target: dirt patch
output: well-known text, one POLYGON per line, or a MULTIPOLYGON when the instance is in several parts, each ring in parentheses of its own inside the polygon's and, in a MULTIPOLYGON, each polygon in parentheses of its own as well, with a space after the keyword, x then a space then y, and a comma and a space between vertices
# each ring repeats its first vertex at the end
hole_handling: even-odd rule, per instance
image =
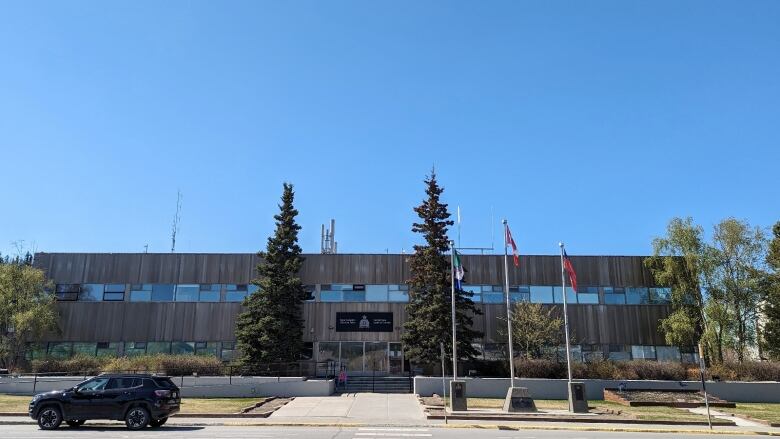
POLYGON ((270 397, 262 400, 252 406, 242 409, 241 414, 252 415, 261 415, 270 416, 274 412, 294 399, 292 398, 270 397))
MULTIPOLYGON (((631 390, 621 391, 614 389, 604 389, 604 399, 610 401, 629 406, 664 406, 681 408, 690 407, 697 407, 705 405, 704 393, 694 390, 681 390, 671 391, 649 390, 631 390)), ((708 394, 707 400, 712 407, 736 407, 734 404, 708 394)))

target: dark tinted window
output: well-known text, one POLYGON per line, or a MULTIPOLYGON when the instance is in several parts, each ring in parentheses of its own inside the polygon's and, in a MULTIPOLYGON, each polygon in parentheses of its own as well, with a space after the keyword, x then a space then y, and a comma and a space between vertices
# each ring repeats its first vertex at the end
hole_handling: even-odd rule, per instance
POLYGON ((160 387, 165 388, 174 388, 175 386, 172 381, 168 378, 154 378, 155 383, 160 387))
POLYGON ((133 378, 127 377, 125 378, 112 378, 106 387, 107 390, 114 389, 123 389, 135 387, 140 385, 140 378, 133 378))

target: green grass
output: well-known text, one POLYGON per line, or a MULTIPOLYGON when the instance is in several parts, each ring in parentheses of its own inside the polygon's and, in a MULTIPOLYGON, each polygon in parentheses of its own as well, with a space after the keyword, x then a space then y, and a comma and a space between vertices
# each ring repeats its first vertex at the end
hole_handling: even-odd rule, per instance
MULTIPOLYGON (((237 413, 243 408, 253 405, 261 399, 258 398, 182 398, 181 413, 195 414, 200 413, 237 413)), ((27 412, 28 405, 31 400, 31 396, 23 396, 0 394, 0 412, 27 412)))
POLYGON ((780 423, 780 403, 737 403, 735 408, 715 408, 713 409, 727 413, 732 413, 738 415, 744 415, 753 418, 770 422, 780 423))

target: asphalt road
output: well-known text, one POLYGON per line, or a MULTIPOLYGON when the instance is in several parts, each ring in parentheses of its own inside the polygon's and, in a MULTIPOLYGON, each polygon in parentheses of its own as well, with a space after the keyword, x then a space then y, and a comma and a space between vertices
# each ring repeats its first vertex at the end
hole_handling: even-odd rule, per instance
MULTIPOLYGON (((87 424, 81 428, 75 429, 64 427, 54 431, 43 431, 32 425, 3 425, 0 429, 0 438, 5 439, 19 438, 30 439, 69 438, 164 438, 168 439, 181 438, 265 438, 322 439, 382 439, 451 438, 470 439, 479 438, 502 439, 538 439, 551 438, 562 439, 631 438, 642 439, 647 438, 660 439, 668 437, 680 437, 680 434, 658 433, 598 432, 555 430, 523 430, 519 431, 455 428, 423 428, 386 427, 343 428, 331 427, 269 427, 211 426, 199 427, 167 426, 157 429, 148 429, 136 432, 127 430, 119 423, 116 427, 96 426, 91 427, 87 424)), ((753 437, 741 435, 720 435, 714 436, 721 439, 753 437)), ((699 434, 691 437, 705 437, 699 434)))

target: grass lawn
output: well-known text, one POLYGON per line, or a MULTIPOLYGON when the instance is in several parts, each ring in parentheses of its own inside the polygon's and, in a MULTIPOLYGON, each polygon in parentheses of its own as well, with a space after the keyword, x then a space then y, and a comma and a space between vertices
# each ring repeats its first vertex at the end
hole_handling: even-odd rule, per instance
MULTIPOLYGON (((260 400, 260 398, 182 398, 181 413, 237 413, 241 409, 252 405, 260 400)), ((0 412, 27 412, 31 396, 23 396, 0 394, 0 412)))
POLYGON ((0 412, 22 412, 26 413, 28 409, 28 406, 31 400, 31 396, 24 396, 12 395, 0 394, 0 412))
MULTIPOLYGON (((630 407, 608 401, 598 400, 590 400, 589 407, 596 409, 607 409, 620 412, 637 418, 641 420, 664 421, 706 421, 706 416, 694 414, 687 411, 669 407, 630 407)), ((471 408, 502 408, 504 400, 501 398, 468 398, 468 406, 471 408)), ((563 410, 567 409, 568 405, 567 400, 534 400, 538 409, 556 409, 563 410)), ((739 404, 738 406, 768 405, 772 406, 774 404, 739 404)), ((778 418, 778 422, 780 422, 780 411, 775 413, 778 418)), ((780 409, 780 404, 775 405, 780 409)), ((760 416, 754 416, 763 420, 760 416)))
POLYGON ((754 418, 771 422, 780 423, 780 404, 776 403, 737 403, 735 408, 715 408, 713 409, 727 413, 732 413, 738 415, 745 415, 754 418))

